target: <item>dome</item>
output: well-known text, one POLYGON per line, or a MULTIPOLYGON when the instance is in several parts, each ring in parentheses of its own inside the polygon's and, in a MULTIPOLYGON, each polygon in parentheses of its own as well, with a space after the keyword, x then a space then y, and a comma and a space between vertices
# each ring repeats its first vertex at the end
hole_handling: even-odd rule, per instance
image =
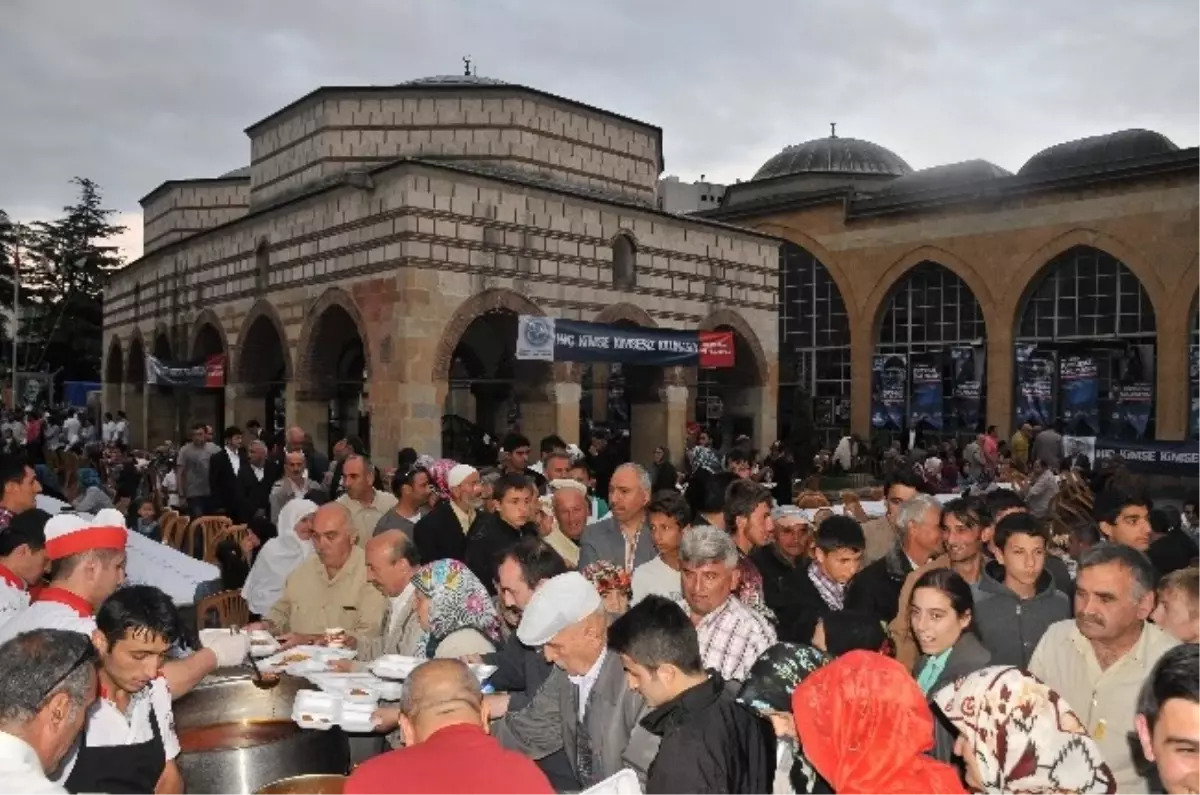
POLYGON ((459 75, 441 75, 419 78, 403 82, 398 85, 407 87, 426 86, 469 86, 492 85, 506 85, 505 81, 492 78, 461 74, 459 75))
POLYGON ((1123 161, 1178 151, 1178 146, 1160 133, 1143 129, 1130 129, 1103 135, 1088 137, 1051 146, 1037 153, 1026 162, 1018 172, 1020 176, 1039 175, 1074 168, 1088 167, 1097 168, 1109 167, 1123 161))
POLYGON ((883 195, 889 195, 951 189, 998 178, 1012 176, 1011 172, 986 160, 975 159, 961 162, 936 166, 916 171, 887 183, 879 192, 883 195))
POLYGON ((752 179, 758 180, 803 173, 836 173, 854 175, 902 176, 912 172, 911 167, 901 158, 892 151, 871 142, 850 138, 831 136, 787 147, 769 160, 758 170, 752 179))
POLYGON ((220 175, 219 179, 248 178, 250 177, 250 166, 245 166, 220 175))

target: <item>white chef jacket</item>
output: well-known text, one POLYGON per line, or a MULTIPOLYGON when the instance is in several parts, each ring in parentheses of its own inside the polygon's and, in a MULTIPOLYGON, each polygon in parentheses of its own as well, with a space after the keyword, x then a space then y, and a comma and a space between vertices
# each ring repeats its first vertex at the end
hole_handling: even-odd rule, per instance
POLYGON ((30 605, 30 596, 27 585, 24 580, 0 564, 0 626, 2 626, 30 605))
MULTIPOLYGON (((106 695, 102 686, 100 695, 89 710, 85 725, 87 744, 90 748, 139 744, 153 739, 153 729, 150 721, 152 716, 157 720, 166 760, 171 761, 180 754, 180 746, 174 726, 171 695, 165 678, 160 676, 131 697, 127 713, 123 713, 106 695)), ((60 765, 57 781, 61 783, 66 781, 73 769, 81 743, 78 739, 60 765)))
POLYGON ((41 762, 32 746, 14 735, 0 732, 0 792, 13 793, 67 793, 65 789, 49 780, 44 773, 41 762))
POLYGON ((57 588, 48 588, 43 590, 38 600, 0 626, 0 645, 23 632, 39 629, 65 629, 89 635, 96 629, 93 608, 81 598, 57 588))

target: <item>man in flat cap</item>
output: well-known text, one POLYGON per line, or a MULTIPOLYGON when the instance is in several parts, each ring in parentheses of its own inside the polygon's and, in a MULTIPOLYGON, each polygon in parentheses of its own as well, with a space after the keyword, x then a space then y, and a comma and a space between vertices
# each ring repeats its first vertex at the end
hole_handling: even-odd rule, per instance
MULTIPOLYGON (((502 744, 538 760, 560 749, 564 751, 581 788, 585 789, 629 767, 642 779, 657 752, 658 739, 639 725, 647 710, 643 697, 629 688, 619 655, 607 649, 607 617, 599 593, 580 573, 567 571, 540 584, 526 607, 516 634, 525 646, 540 646, 546 659, 556 667, 529 704, 518 712, 506 715, 492 729, 502 744)), ((507 711, 507 695, 488 696, 489 713, 494 717, 507 711)))

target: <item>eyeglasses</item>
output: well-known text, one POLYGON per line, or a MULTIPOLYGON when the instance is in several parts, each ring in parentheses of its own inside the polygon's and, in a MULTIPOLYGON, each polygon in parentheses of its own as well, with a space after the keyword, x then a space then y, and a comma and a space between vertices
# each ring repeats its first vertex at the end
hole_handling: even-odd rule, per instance
POLYGON ((37 703, 39 707, 78 670, 87 664, 93 664, 100 658, 93 644, 89 639, 81 653, 63 675, 40 694, 37 703))

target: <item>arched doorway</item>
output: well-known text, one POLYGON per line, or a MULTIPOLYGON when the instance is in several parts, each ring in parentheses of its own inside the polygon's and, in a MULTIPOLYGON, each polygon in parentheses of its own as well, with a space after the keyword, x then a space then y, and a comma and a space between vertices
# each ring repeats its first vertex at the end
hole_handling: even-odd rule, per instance
POLYGON ((285 340, 282 335, 280 322, 273 309, 265 305, 251 310, 248 323, 243 327, 237 350, 237 366, 232 380, 238 385, 238 410, 236 414, 238 423, 243 425, 254 419, 260 422, 266 439, 272 439, 285 428, 286 406, 286 386, 290 376, 290 364, 285 340))
MULTIPOLYGON (((145 399, 147 404, 146 415, 146 444, 155 445, 167 440, 185 438, 184 429, 178 428, 179 420, 175 401, 180 393, 172 387, 159 385, 146 387, 145 399)), ((164 326, 156 331, 153 344, 152 354, 157 360, 170 362, 174 360, 171 343, 164 326)))
POLYGON ((982 309, 970 287, 955 273, 937 262, 925 261, 914 266, 893 288, 878 326, 872 372, 872 425, 875 435, 887 438, 916 431, 924 444, 947 437, 970 436, 982 430, 986 419, 985 366, 986 326, 982 309))
MULTIPOLYGON (((225 391, 223 387, 193 388, 186 391, 189 406, 188 425, 199 422, 212 426, 215 441, 219 444, 223 430, 225 413, 225 391)), ((228 355, 222 332, 218 327, 216 317, 202 317, 193 335, 191 354, 192 361, 203 361, 214 355, 228 355)))
POLYGON ((125 396, 124 409, 127 418, 129 443, 141 445, 143 441, 142 436, 146 373, 145 364, 145 353, 141 333, 135 333, 130 342, 128 360, 125 377, 128 388, 125 396))
POLYGON ((850 432, 851 414, 851 337, 849 320, 842 294, 825 265, 807 250, 793 243, 784 243, 780 253, 781 304, 779 318, 780 363, 779 416, 779 437, 791 440, 798 461, 810 461, 819 448, 834 449, 839 439, 850 432))
MULTIPOLYGON (((729 447, 740 437, 748 437, 756 447, 763 438, 762 395, 766 374, 756 347, 757 341, 751 342, 744 330, 730 323, 718 322, 705 326, 705 330, 733 332, 734 346, 734 366, 730 368, 710 369, 698 368, 695 398, 695 414, 697 422, 708 431, 714 447, 721 448, 729 447)), ((769 431, 774 434, 778 428, 773 423, 769 431)), ((765 455, 767 450, 760 450, 760 455, 765 455)))
POLYGON ((357 436, 370 449, 370 414, 368 408, 368 390, 369 368, 363 334, 360 328, 356 310, 352 313, 341 300, 323 300, 324 306, 313 320, 307 336, 307 345, 303 347, 307 371, 302 382, 303 392, 298 400, 309 404, 322 403, 323 415, 313 416, 301 406, 297 407, 297 422, 314 437, 314 443, 332 457, 333 444, 347 436, 357 436))
MULTIPOLYGON (((122 392, 124 380, 124 353, 119 338, 114 336, 111 340, 108 349, 104 372, 103 397, 102 411, 114 413, 120 409, 122 404, 122 392)), ((101 417, 95 417, 94 420, 99 421, 101 417)))
POLYGON ((1103 250, 1078 245, 1053 258, 1032 283, 1022 304, 1015 336, 1016 377, 1014 422, 1062 422, 1067 434, 1129 439, 1154 437, 1154 391, 1156 356, 1156 323, 1153 305, 1139 278, 1123 263, 1103 250))

